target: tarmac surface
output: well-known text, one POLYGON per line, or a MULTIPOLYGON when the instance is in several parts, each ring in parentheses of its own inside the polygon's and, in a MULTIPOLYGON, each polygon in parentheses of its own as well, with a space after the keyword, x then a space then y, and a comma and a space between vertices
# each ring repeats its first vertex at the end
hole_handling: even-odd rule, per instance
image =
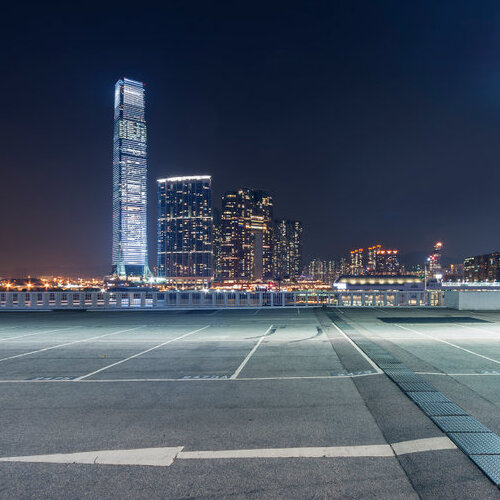
MULTIPOLYGON (((498 488, 434 421, 405 392, 405 379, 390 378, 381 359, 396 359, 415 375, 433 385, 435 393, 463 408, 465 418, 472 417, 496 434, 500 434, 500 312, 476 313, 439 309, 342 308, 338 309, 262 309, 246 310, 0 313, 0 499, 228 498, 500 498, 498 488)), ((472 452, 493 461, 493 472, 499 461, 495 450, 472 452)))

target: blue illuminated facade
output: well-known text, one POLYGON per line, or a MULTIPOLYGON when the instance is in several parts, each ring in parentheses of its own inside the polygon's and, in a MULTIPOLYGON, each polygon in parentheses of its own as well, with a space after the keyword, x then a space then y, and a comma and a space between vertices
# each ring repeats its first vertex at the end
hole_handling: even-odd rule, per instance
POLYGON ((112 273, 120 277, 145 277, 149 275, 147 240, 147 142, 145 112, 145 92, 143 83, 124 78, 117 81, 115 88, 114 115, 113 170, 113 230, 112 273))

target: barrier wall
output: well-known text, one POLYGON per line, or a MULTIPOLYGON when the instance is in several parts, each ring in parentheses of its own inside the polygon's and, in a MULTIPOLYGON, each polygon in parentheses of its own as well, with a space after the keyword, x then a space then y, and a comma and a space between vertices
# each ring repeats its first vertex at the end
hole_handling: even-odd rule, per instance
POLYGON ((160 310, 177 309, 255 308, 272 307, 316 307, 321 306, 346 307, 419 307, 444 305, 443 292, 439 291, 413 292, 399 291, 367 292, 346 291, 340 292, 262 292, 218 291, 176 291, 154 292, 149 291, 113 292, 0 292, 0 311, 61 310, 79 309, 96 310, 156 309, 160 310))
POLYGON ((466 291, 459 290, 455 291, 446 291, 444 295, 444 305, 449 308, 460 310, 481 311, 500 310, 500 291, 493 290, 481 291, 466 291))

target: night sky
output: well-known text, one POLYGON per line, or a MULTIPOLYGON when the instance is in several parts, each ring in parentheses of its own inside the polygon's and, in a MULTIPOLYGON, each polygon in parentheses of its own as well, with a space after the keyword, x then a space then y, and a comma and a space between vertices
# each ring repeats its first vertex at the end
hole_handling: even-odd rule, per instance
POLYGON ((147 7, 147 2, 100 4, 25 2, 2 13, 2 119, 0 123, 0 276, 51 273, 102 275, 111 271, 111 221, 113 98, 115 81, 123 76, 146 82, 149 178, 150 264, 156 264, 156 178, 175 175, 212 174, 215 205, 220 205, 220 194, 243 186, 267 190, 274 195, 276 216, 303 220, 305 257, 338 258, 351 248, 376 243, 400 248, 410 261, 414 252, 429 252, 434 240, 445 241, 445 253, 453 259, 500 249, 498 187, 500 183, 500 1, 379 1, 193 2, 188 0, 147 7))

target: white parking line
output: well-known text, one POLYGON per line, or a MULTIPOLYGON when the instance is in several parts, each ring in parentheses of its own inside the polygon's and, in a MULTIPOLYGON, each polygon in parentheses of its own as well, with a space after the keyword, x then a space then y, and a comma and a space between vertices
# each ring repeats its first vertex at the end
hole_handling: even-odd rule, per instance
POLYGON ((456 348, 463 351, 482 358, 488 360, 497 364, 500 364, 500 361, 483 355, 457 345, 447 341, 425 333, 417 331, 413 329, 397 324, 395 326, 408 331, 430 338, 436 341, 441 342, 456 348))
POLYGON ((343 337, 353 346, 368 363, 372 366, 375 371, 379 374, 383 373, 383 372, 364 352, 343 332, 332 320, 332 324, 343 337))
POLYGON ((270 326, 266 331, 259 339, 255 345, 240 365, 236 370, 231 376, 230 379, 232 380, 236 379, 244 367, 258 348, 266 335, 268 334, 273 327, 273 325, 270 325, 270 326))
POLYGON ((152 351, 182 338, 192 335, 209 327, 211 325, 207 325, 203 327, 180 336, 169 340, 159 344, 153 347, 133 355, 128 357, 124 359, 101 368, 85 375, 78 377, 73 380, 79 381, 87 378, 108 369, 118 365, 126 362, 137 357, 152 351))
POLYGON ((62 328, 50 330, 45 330, 45 331, 28 334, 23 335, 19 336, 3 338, 0 338, 0 342, 3 341, 12 340, 39 335, 47 333, 51 333, 61 331, 65 331, 75 329, 80 327, 76 326, 73 326, 75 327, 62 328))
POLYGON ((27 356, 34 354, 51 350, 75 344, 89 341, 114 335, 131 331, 136 330, 143 327, 143 325, 129 329, 122 330, 115 332, 98 336, 87 338, 65 343, 54 346, 44 348, 29 352, 15 355, 0 359, 0 362, 27 356))

